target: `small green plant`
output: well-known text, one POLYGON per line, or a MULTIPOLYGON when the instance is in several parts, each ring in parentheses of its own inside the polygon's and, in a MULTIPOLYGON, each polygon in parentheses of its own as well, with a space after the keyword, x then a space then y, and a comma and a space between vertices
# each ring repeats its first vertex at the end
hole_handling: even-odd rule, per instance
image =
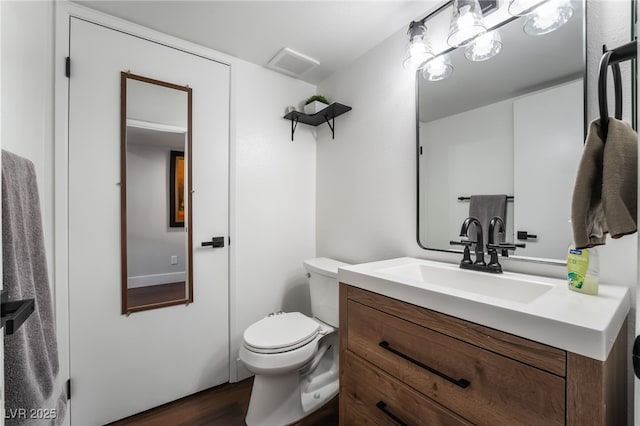
POLYGON ((310 97, 305 101, 305 105, 307 105, 315 101, 318 101, 326 104, 329 105, 329 101, 323 96, 319 95, 315 95, 310 97))

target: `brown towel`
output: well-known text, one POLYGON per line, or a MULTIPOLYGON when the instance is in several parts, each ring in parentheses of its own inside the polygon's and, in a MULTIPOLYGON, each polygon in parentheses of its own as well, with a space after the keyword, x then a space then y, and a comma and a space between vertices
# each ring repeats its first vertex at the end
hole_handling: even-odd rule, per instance
POLYGON ((637 134, 627 123, 610 117, 606 144, 599 135, 600 120, 594 120, 590 125, 574 188, 572 204, 572 224, 576 248, 585 248, 604 244, 608 231, 614 239, 637 231, 637 134))

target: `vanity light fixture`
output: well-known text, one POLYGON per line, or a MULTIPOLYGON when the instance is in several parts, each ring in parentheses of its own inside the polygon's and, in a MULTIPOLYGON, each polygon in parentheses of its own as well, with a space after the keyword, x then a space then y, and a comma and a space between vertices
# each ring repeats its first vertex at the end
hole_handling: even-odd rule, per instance
POLYGON ((407 48, 406 54, 403 63, 403 67, 415 70, 419 68, 428 60, 434 57, 426 37, 426 27, 422 21, 412 21, 408 30, 409 37, 410 39, 407 48))
POLYGON ((485 61, 497 55, 501 50, 503 45, 498 28, 524 15, 524 31, 530 35, 539 35, 548 33, 562 26, 572 17, 574 11, 570 0, 510 0, 507 7, 506 1, 503 3, 511 16, 491 26, 487 32, 483 16, 501 8, 499 0, 451 0, 421 20, 411 22, 408 30, 409 42, 403 65, 406 68, 421 70, 423 77, 429 81, 436 81, 444 79, 452 73, 453 69, 448 53, 459 47, 465 47, 465 57, 472 61, 485 61), (450 48, 434 52, 427 36, 426 20, 450 7, 452 11, 447 41, 450 48))
POLYGON ((447 41, 450 46, 455 47, 466 45, 473 39, 486 31, 482 12, 478 0, 453 0, 453 11, 447 41))
POLYGON ((502 50, 502 42, 499 31, 497 29, 476 37, 465 49, 465 57, 472 61, 485 61, 497 55, 502 50))
POLYGON ((525 33, 532 35, 539 35, 546 34, 555 30, 562 26, 572 17, 574 10, 571 4, 570 0, 548 0, 536 8, 526 16, 524 26, 525 33))
POLYGON ((451 64, 450 58, 448 54, 443 54, 433 58, 425 63, 422 72, 424 78, 429 81, 437 81, 442 80, 446 78, 451 74, 453 70, 453 66, 451 64))

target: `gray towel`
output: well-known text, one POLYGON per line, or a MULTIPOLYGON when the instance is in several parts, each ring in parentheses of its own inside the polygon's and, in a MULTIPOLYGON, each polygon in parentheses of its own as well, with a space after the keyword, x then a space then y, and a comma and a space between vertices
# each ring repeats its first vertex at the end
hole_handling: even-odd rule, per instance
POLYGON ((6 425, 57 425, 63 422, 66 410, 66 397, 61 381, 58 377, 59 363, 51 295, 48 276, 38 192, 34 167, 30 161, 2 150, 2 221, 3 283, 10 300, 35 299, 35 311, 12 336, 5 336, 4 357, 5 372, 6 412, 6 425))
MULTIPOLYGON (((507 196, 504 194, 497 194, 493 195, 474 195, 470 196, 469 215, 478 218, 482 226, 483 232, 483 241, 485 245, 488 243, 488 231, 490 219, 495 216, 501 217, 506 227, 506 208, 507 196)), ((468 236, 470 240, 476 240, 476 234, 475 225, 472 224, 469 228, 468 236)), ((501 241, 497 237, 494 242, 501 241)))
POLYGON ((600 120, 594 120, 590 125, 577 175, 572 198, 571 215, 574 241, 577 248, 585 248, 605 244, 607 232, 615 239, 637 231, 637 134, 627 123, 610 117, 606 143, 599 137, 600 120))

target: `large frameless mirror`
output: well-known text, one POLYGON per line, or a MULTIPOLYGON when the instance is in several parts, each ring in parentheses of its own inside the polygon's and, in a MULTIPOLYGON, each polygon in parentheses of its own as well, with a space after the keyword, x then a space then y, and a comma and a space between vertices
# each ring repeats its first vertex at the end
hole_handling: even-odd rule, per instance
POLYGON ((193 298, 191 213, 192 209, 191 190, 191 88, 123 72, 121 76, 121 233, 122 255, 122 314, 191 302, 193 298))
MULTIPOLYGON (((418 241, 422 248, 446 251, 460 251, 449 242, 460 239, 461 224, 470 214, 471 197, 482 200, 478 195, 506 195, 504 241, 526 244, 526 248, 517 248, 516 257, 554 263, 564 262, 567 247, 571 243, 570 207, 572 190, 585 136, 584 98, 585 54, 584 2, 573 1, 574 15, 563 27, 543 35, 530 35, 524 32, 525 17, 514 19, 498 28, 502 41, 502 50, 489 60, 475 62, 467 59, 464 46, 449 52, 452 71, 448 78, 438 81, 428 81, 419 70, 417 75, 418 141, 418 241)), ((446 37, 451 11, 451 6, 426 21, 427 37, 434 35, 433 45, 438 43, 437 36, 446 37)))

